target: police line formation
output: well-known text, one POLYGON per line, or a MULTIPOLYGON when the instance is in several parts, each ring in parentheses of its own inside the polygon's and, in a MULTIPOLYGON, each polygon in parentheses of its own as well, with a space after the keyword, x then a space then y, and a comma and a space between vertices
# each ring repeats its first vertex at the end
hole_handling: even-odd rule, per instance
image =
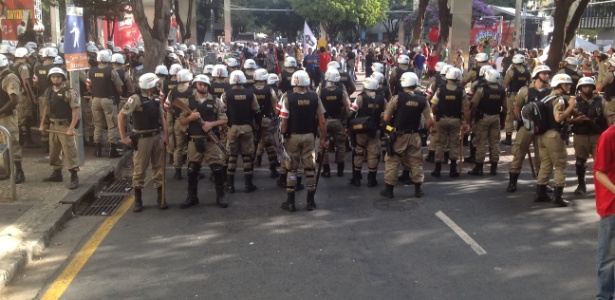
POLYGON ((7 127, 13 139, 16 183, 25 182, 25 176, 21 164, 21 146, 32 148, 42 147, 49 154, 52 173, 45 182, 63 182, 62 166, 70 172, 69 189, 75 189, 79 185, 75 129, 83 125, 85 145, 94 147, 95 157, 103 156, 103 134, 106 130, 109 157, 118 157, 122 148, 133 148, 135 205, 133 211, 140 212, 143 208, 142 192, 147 168, 151 165, 153 186, 157 189, 157 207, 168 209, 163 192, 166 154, 175 169, 174 179, 183 180, 182 169, 186 164, 188 186, 186 199, 179 207, 186 208, 199 204, 198 182, 207 176, 201 172, 204 163, 210 168, 217 206, 226 208, 225 193, 235 193, 235 178, 239 157, 242 161, 246 193, 255 191, 253 167, 261 164, 263 153, 267 154, 271 178, 277 178, 277 185, 287 190, 287 200, 280 206, 291 213, 295 211, 295 192, 307 188, 306 210, 316 209, 315 194, 319 177, 331 177, 328 149, 334 153, 338 177, 344 177, 346 151, 352 151, 352 186, 361 186, 363 162, 368 162, 367 187, 377 186, 377 168, 382 157, 385 164, 383 197, 393 198, 395 184, 399 181, 415 187, 414 196, 422 197, 423 165, 422 147, 428 147, 426 161, 436 163, 431 176, 440 178, 443 164, 449 164, 449 177, 459 177, 458 160, 476 164, 468 175, 483 176, 483 166, 488 158, 491 175, 496 175, 500 151, 500 129, 504 128, 507 138, 501 143, 512 145, 513 160, 509 170, 508 192, 515 192, 524 159, 527 154, 537 181, 534 202, 550 202, 565 208, 569 202, 563 198, 567 160, 566 148, 569 132, 573 133, 578 183, 575 194, 585 194, 586 160, 593 154, 598 137, 613 121, 615 57, 609 60, 607 78, 598 83, 576 71, 576 58, 566 59, 561 70, 554 72, 542 64, 530 71, 522 54, 513 55, 511 67, 502 75, 492 68, 485 53, 476 54, 474 67, 465 74, 458 68, 439 61, 426 89, 409 67, 410 58, 400 54, 390 72, 381 62, 372 64, 373 73, 362 82, 363 89, 353 101, 349 97, 355 90, 354 79, 335 61, 330 62, 320 85, 314 87, 307 72, 298 67, 294 57, 286 57, 279 75, 258 67, 254 60, 231 57, 196 70, 194 45, 168 48, 164 64, 156 67, 155 72, 142 74, 144 47, 102 50, 92 44, 87 47, 90 69, 80 73, 81 96, 68 86, 62 60, 54 44, 38 50, 36 43, 27 43, 24 47, 4 49, 5 44, 0 45, 0 125, 7 127), (41 134, 41 147, 31 140, 31 127, 37 125, 41 134), (463 158, 460 149, 470 134, 470 157, 463 158), (534 143, 534 165, 529 154, 530 143, 534 143), (547 185, 553 172, 553 190, 547 185), (79 119, 80 104, 84 115, 79 119), (466 84, 472 85, 466 94, 466 84))

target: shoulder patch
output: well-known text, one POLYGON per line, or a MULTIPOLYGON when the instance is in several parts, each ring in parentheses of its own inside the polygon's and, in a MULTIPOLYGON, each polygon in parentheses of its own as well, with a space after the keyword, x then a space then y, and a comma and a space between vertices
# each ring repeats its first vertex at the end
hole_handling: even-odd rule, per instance
POLYGON ((134 101, 135 100, 131 97, 127 100, 127 104, 132 104, 134 101))
POLYGON ((565 102, 564 98, 560 97, 560 100, 559 98, 558 103, 564 105, 565 103, 565 102))

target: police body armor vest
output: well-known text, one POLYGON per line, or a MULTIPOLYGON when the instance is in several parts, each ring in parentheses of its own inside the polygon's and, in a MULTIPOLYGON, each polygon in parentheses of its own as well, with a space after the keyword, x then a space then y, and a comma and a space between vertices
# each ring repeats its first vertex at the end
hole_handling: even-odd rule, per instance
POLYGON ((179 83, 175 80, 167 79, 169 80, 165 80, 163 86, 163 93, 165 97, 166 97, 171 90, 175 89, 175 88, 178 84, 179 83))
POLYGON ((229 125, 247 125, 251 124, 252 120, 252 103, 253 99, 252 96, 254 95, 251 90, 243 89, 229 89, 226 93, 226 99, 227 109, 229 121, 228 120, 229 125))
POLYGON ((577 110, 591 120, 580 123, 575 123, 572 128, 572 132, 576 134, 600 134, 608 128, 608 124, 603 112, 602 97, 594 97, 591 105, 589 102, 582 99, 578 99, 577 106, 577 110))
MULTIPOLYGON (((202 120, 208 122, 212 122, 217 120, 216 107, 216 98, 208 99, 200 103, 196 100, 195 96, 190 96, 188 99, 188 105, 191 111, 196 110, 200 115, 202 120)), ((194 136, 202 136, 206 135, 206 132, 202 130, 202 128, 198 121, 191 121, 188 126, 188 131, 189 135, 194 136)), ((217 126, 212 130, 217 131, 217 126)))
POLYGON ((488 83, 483 86, 483 94, 480 102, 478 108, 479 112, 489 115, 496 115, 500 113, 503 102, 506 98, 506 94, 503 88, 499 84, 497 88, 492 88, 488 83))
POLYGON ((313 92, 309 92, 305 93, 293 93, 287 96, 289 108, 289 125, 290 133, 299 134, 305 134, 314 133, 317 127, 316 118, 318 103, 318 95, 313 92))
POLYGON ((112 97, 115 93, 115 86, 111 78, 111 74, 114 67, 108 65, 103 68, 98 67, 94 67, 90 69, 89 73, 89 77, 91 84, 92 96, 99 98, 108 98, 112 97))
POLYGON ((551 94, 552 89, 548 88, 542 91, 540 91, 535 88, 528 88, 527 101, 528 102, 534 101, 538 101, 551 94))
MULTIPOLYGON (((0 89, 0 107, 2 107, 8 103, 10 102, 10 97, 8 93, 1 88, 0 89)), ((3 80, 9 75, 14 73, 9 70, 5 70, 1 75, 0 73, 0 88, 3 82, 3 80)))
POLYGON ((398 96, 397 106, 394 117, 393 124, 397 131, 418 131, 420 126, 421 119, 421 115, 427 104, 426 97, 419 95, 402 92, 398 96))
POLYGON ((34 72, 37 77, 38 81, 38 89, 39 95, 42 95, 47 89, 51 84, 50 83, 48 79, 48 71, 56 65, 52 64, 44 65, 40 64, 35 67, 35 68, 34 72))
POLYGON ((550 130, 554 130, 560 132, 561 129, 564 125, 560 123, 556 122, 555 117, 553 113, 554 107, 553 102, 558 101, 563 97, 561 96, 557 96, 559 97, 555 97, 545 105, 547 109, 547 113, 549 122, 549 128, 550 130))
POLYGON ((438 97, 438 106, 436 115, 439 117, 443 117, 462 118, 462 100, 464 88, 458 87, 454 90, 449 90, 448 88, 444 87, 440 89, 438 97))
POLYGON ((519 71, 518 68, 513 65, 511 68, 512 69, 514 73, 513 78, 510 82, 509 86, 508 87, 508 92, 517 93, 523 86, 527 86, 528 83, 531 75, 529 71, 523 67, 523 71, 519 71))
POLYGON ((578 82, 581 77, 578 72, 566 67, 564 70, 565 74, 569 75, 571 78, 573 83, 572 84, 569 93, 571 95, 575 95, 576 93, 576 87, 578 83, 578 82))
POLYGON ((222 82, 218 82, 215 81, 211 82, 211 92, 213 96, 214 94, 217 98, 221 98, 221 95, 228 90, 232 89, 231 88, 230 84, 222 82))
POLYGON ((133 113, 133 125, 135 130, 151 130, 158 129, 160 125, 160 107, 155 98, 150 99, 141 95, 140 98, 142 106, 142 110, 140 111, 135 110, 133 113))
POLYGON ((125 77, 126 71, 122 68, 117 68, 116 71, 122 82, 123 83, 124 83, 122 87, 122 92, 121 96, 124 97, 128 97, 131 95, 128 95, 127 86, 125 82, 125 77))
POLYGON ((66 119, 69 123, 72 122, 72 109, 66 98, 65 92, 70 88, 64 87, 57 91, 55 91, 50 87, 49 110, 50 108, 49 115, 51 119, 66 119))
POLYGON ((442 76, 438 75, 435 79, 435 87, 434 91, 440 88, 444 88, 447 82, 446 78, 442 76))
POLYGON ((285 70, 283 70, 280 75, 280 84, 279 86, 282 93, 286 93, 287 91, 292 89, 291 82, 292 77, 292 73, 289 72, 285 70))
POLYGON ((338 119, 342 117, 342 106, 343 92, 342 87, 335 87, 334 89, 330 89, 326 87, 320 90, 320 99, 325 109, 325 118, 333 118, 338 119))
POLYGON ((351 79, 349 74, 347 73, 349 72, 340 72, 340 84, 341 82, 344 86, 348 94, 349 92, 350 94, 351 79))
POLYGON ((246 83, 244 85, 245 88, 248 89, 252 89, 253 86, 255 82, 254 77, 253 75, 248 75, 248 74, 244 72, 244 73, 246 77, 246 83))
POLYGON ((251 90, 255 95, 261 111, 264 115, 265 117, 272 118, 273 116, 273 108, 271 104, 271 91, 272 93, 271 87, 265 85, 262 89, 258 89, 255 85, 251 90))
POLYGON ((28 70, 30 75, 32 74, 31 71, 31 67, 29 63, 20 62, 16 62, 18 63, 13 64, 12 69, 15 74, 23 81, 27 81, 32 87, 32 78, 21 78, 21 75, 19 71, 20 68, 25 65, 26 66, 28 70))
POLYGON ((372 98, 363 91, 360 95, 362 99, 362 105, 359 109, 357 114, 357 118, 364 117, 370 117, 371 121, 367 133, 369 137, 374 137, 378 128, 380 121, 381 114, 384 110, 385 106, 385 101, 383 96, 376 94, 374 98, 372 98))
MULTIPOLYGON (((193 90, 192 86, 188 86, 188 87, 185 91, 181 92, 179 91, 178 87, 173 88, 171 91, 170 99, 171 103, 176 99, 187 99, 191 96, 193 96, 193 90)), ((175 106, 173 106, 173 114, 175 118, 178 118, 182 111, 181 109, 175 106)))
POLYGON ((409 70, 404 70, 398 67, 398 68, 395 69, 396 75, 395 80, 396 78, 395 85, 395 89, 394 93, 397 94, 403 92, 403 88, 401 85, 401 78, 404 72, 409 72, 409 70))

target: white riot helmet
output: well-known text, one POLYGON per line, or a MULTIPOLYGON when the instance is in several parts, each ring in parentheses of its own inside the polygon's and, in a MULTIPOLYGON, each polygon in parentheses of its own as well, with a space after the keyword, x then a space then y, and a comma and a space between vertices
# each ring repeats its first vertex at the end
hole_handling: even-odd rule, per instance
POLYGON ((177 78, 177 82, 183 83, 184 82, 188 82, 192 81, 193 77, 193 75, 191 71, 187 69, 183 69, 179 71, 178 71, 176 76, 177 78))
POLYGON ((295 59, 296 58, 290 57, 286 57, 284 61, 284 67, 297 67, 297 63, 295 59))
POLYGON ((446 64, 445 62, 438 62, 437 64, 436 62, 435 68, 434 66, 435 70, 435 71, 439 73, 446 64))
POLYGON ((419 84, 419 80, 417 75, 413 72, 406 72, 402 74, 400 81, 402 87, 409 87, 413 88, 415 87, 419 84))
POLYGON ((488 82, 491 83, 495 83, 495 84, 499 83, 500 79, 500 73, 496 70, 492 68, 491 68, 487 70, 486 70, 484 75, 484 79, 488 82))
POLYGON ((240 64, 238 60, 234 58, 228 58, 226 63, 228 67, 239 67, 240 64))
POLYGON ((175 51, 175 50, 172 46, 168 46, 166 50, 166 51, 170 53, 174 53, 175 51))
POLYGON ((384 82, 384 75, 380 72, 376 71, 372 73, 371 77, 377 80, 379 84, 384 82))
POLYGON ((120 53, 122 52, 122 48, 121 48, 117 46, 116 46, 112 48, 112 52, 115 53, 120 53))
POLYGON ((210 64, 208 64, 204 66, 203 72, 204 74, 208 74, 211 75, 214 68, 214 65, 210 64))
POLYGON ((57 67, 54 67, 49 70, 47 77, 49 80, 51 77, 51 75, 58 74, 62 75, 63 76, 63 80, 66 80, 67 78, 66 73, 61 68, 57 67))
POLYGON ((452 65, 446 64, 441 68, 440 73, 440 75, 446 75, 449 69, 453 67, 452 65))
POLYGON ((482 66, 479 71, 479 75, 480 77, 484 77, 486 71, 490 69, 492 69, 494 68, 490 65, 484 65, 486 66, 482 66))
POLYGON ((332 61, 327 64, 327 68, 334 68, 339 70, 341 68, 340 64, 336 61, 332 61))
POLYGON ((341 78, 340 74, 338 70, 334 68, 328 68, 325 74, 325 80, 329 82, 333 82, 335 83, 339 82, 341 78))
POLYGON ((368 77, 364 79, 363 84, 363 88, 366 90, 372 90, 374 91, 378 89, 378 82, 375 78, 369 77, 368 77))
POLYGON ((209 80, 208 76, 202 74, 196 75, 192 81, 193 86, 196 82, 201 82, 208 85, 209 86, 211 86, 211 84, 209 80))
POLYGON ((228 71, 225 65, 219 64, 217 65, 215 65, 212 71, 212 77, 216 77, 227 78, 228 76, 228 71))
POLYGON ((190 51, 196 51, 196 46, 193 44, 189 46, 188 49, 190 51))
POLYGON ((569 66, 575 66, 575 68, 578 64, 578 60, 573 57, 568 57, 565 59, 565 63, 569 66))
POLYGON ((10 45, 8 44, 0 44, 0 54, 10 54, 10 45))
POLYGON ((118 53, 111 55, 111 63, 114 63, 123 65, 125 63, 124 60, 124 56, 122 54, 118 53))
POLYGON ((8 59, 5 55, 1 54, 0 55, 0 68, 5 67, 7 67, 9 63, 8 59))
POLYGON ((279 80, 278 76, 275 74, 269 74, 268 76, 267 83, 268 85, 272 85, 278 82, 279 80))
POLYGON ((372 71, 377 72, 384 73, 384 65, 381 63, 373 63, 372 66, 372 71))
POLYGON ((397 59, 397 61, 399 64, 408 65, 410 61, 409 57, 406 55, 400 55, 397 59))
POLYGON ((142 46, 138 46, 137 49, 139 52, 144 52, 144 47, 142 46))
POLYGON ((175 54, 181 57, 185 57, 183 56, 185 55, 183 50, 178 50, 174 53, 177 53, 175 54))
POLYGON ((477 53, 475 56, 475 60, 478 62, 487 62, 489 58, 487 54, 485 53, 477 53))
POLYGON ((38 48, 37 44, 33 42, 27 42, 25 45, 26 48, 32 49, 34 50, 38 48))
POLYGON ((532 72, 532 79, 534 79, 537 77, 539 73, 546 72, 551 73, 551 69, 548 66, 544 65, 539 65, 535 67, 532 72))
POLYGON ((265 69, 263 68, 259 68, 261 69, 256 69, 253 74, 253 77, 255 81, 267 81, 268 79, 268 71, 265 69))
POLYGON ((86 49, 88 51, 86 52, 92 53, 96 53, 100 50, 94 45, 90 44, 91 45, 88 45, 86 49))
POLYGON ((163 75, 168 76, 169 74, 169 72, 166 66, 164 65, 158 65, 155 70, 155 74, 158 75, 163 75))
POLYGON ((187 45, 183 44, 180 44, 179 47, 180 51, 187 51, 188 49, 187 45))
POLYGON ((172 61, 176 61, 180 59, 179 58, 177 54, 175 53, 171 53, 166 56, 172 61))
POLYGON ((451 67, 447 72, 446 75, 446 79, 451 80, 458 80, 461 78, 461 74, 462 74, 460 69, 455 67, 451 67))
POLYGON ((525 58, 524 55, 520 54, 515 54, 512 59, 512 63, 515 64, 523 64, 525 62, 525 58))
POLYGON ((244 63, 243 67, 245 68, 243 69, 250 69, 254 70, 257 69, 257 65, 255 61, 252 59, 247 59, 244 63))
POLYGON ((561 84, 573 84, 572 80, 570 76, 566 74, 556 74, 551 80, 550 86, 552 87, 550 88, 555 88, 559 86, 561 84))
POLYGON ((229 83, 232 85, 236 85, 245 84, 247 81, 245 74, 240 70, 234 70, 229 76, 229 83))
POLYGON ((291 78, 291 86, 306 87, 310 85, 310 80, 309 76, 306 71, 300 70, 295 72, 294 72, 291 78))
MULTIPOLYGON (((48 47, 47 49, 46 58, 56 58, 54 57, 58 56, 58 52, 56 48, 48 47)), ((10 52, 10 47, 9 50, 10 52)))
POLYGON ((110 62, 111 60, 111 56, 108 51, 102 50, 97 53, 97 61, 100 62, 110 62))
POLYGON ((582 86, 587 85, 592 85, 595 89, 596 85, 594 79, 591 77, 584 77, 580 78, 577 84, 576 89, 579 90, 582 86))
POLYGON ((143 90, 151 89, 156 87, 156 83, 157 83, 159 79, 157 75, 153 73, 148 73, 144 74, 139 77, 139 81, 138 83, 140 88, 143 90))
POLYGON ((16 49, 14 54, 15 58, 23 58, 27 57, 29 52, 27 48, 23 47, 20 47, 16 49))
POLYGON ((169 69, 169 75, 174 76, 172 75, 177 75, 179 71, 183 69, 181 65, 179 64, 173 64, 169 69))
POLYGON ((54 58, 54 62, 52 62, 56 65, 60 65, 64 64, 64 61, 61 56, 57 56, 54 58))

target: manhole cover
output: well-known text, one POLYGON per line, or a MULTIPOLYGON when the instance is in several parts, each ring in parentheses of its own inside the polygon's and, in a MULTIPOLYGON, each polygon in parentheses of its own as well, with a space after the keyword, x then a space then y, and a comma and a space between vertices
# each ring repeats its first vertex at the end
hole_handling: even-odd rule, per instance
POLYGON ((377 200, 373 202, 373 207, 377 209, 388 211, 404 211, 417 209, 419 206, 419 204, 412 200, 408 199, 402 200, 377 200))

